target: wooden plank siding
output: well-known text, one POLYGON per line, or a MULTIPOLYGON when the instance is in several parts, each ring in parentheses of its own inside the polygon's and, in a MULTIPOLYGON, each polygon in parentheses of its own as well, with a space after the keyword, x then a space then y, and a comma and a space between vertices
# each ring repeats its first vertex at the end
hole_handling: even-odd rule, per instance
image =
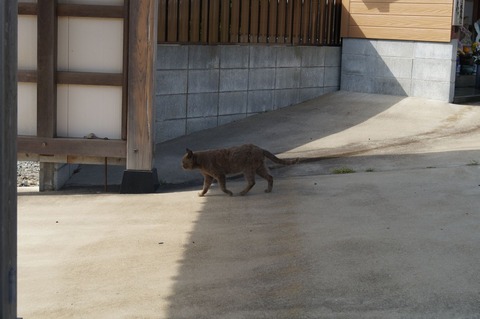
POLYGON ((159 6, 158 43, 207 44, 248 43, 278 43, 292 45, 340 45, 340 26, 341 0, 194 0, 161 0, 159 6), (184 31, 188 26, 189 32, 184 31))
POLYGON ((402 0, 395 1, 387 0, 343 0, 342 24, 341 33, 342 37, 377 39, 396 40, 428 41, 437 42, 450 42, 451 38, 451 25, 453 10, 453 5, 451 0, 430 0, 432 1, 402 0))

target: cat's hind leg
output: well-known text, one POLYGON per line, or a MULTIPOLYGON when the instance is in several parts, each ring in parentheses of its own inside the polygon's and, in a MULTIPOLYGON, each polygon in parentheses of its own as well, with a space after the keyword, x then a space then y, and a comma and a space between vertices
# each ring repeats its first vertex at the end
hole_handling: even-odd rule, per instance
POLYGON ((268 168, 264 165, 263 165, 257 169, 256 172, 258 175, 267 180, 268 184, 268 186, 266 190, 265 191, 266 193, 270 193, 272 191, 273 185, 273 178, 269 173, 268 168))
POLYGON ((245 173, 244 171, 244 176, 247 182, 247 187, 246 185, 245 189, 240 192, 240 195, 245 195, 255 184, 255 173, 251 171, 246 171, 245 173))
POLYGON ((208 191, 213 181, 213 177, 209 175, 205 174, 204 177, 204 182, 202 191, 199 193, 197 194, 201 197, 203 197, 208 191))
POLYGON ((216 178, 222 191, 230 196, 234 195, 233 194, 231 191, 226 188, 226 180, 225 175, 221 175, 217 177, 216 178))

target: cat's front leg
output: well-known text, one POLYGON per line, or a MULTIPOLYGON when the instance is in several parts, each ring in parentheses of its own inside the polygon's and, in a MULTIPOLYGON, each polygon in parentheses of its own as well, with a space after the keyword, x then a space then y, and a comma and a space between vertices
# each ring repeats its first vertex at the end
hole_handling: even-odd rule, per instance
POLYGON ((240 194, 242 196, 246 195, 255 184, 255 172, 249 171, 245 171, 244 174, 244 176, 247 182, 247 184, 244 190, 241 191, 240 194))
POLYGON ((219 184, 222 191, 230 196, 233 196, 233 193, 229 190, 226 187, 226 182, 225 175, 222 175, 218 176, 217 180, 219 184))
POLYGON ((208 191, 213 181, 213 177, 209 175, 204 175, 204 182, 202 191, 199 194, 198 192, 198 196, 203 197, 208 191))

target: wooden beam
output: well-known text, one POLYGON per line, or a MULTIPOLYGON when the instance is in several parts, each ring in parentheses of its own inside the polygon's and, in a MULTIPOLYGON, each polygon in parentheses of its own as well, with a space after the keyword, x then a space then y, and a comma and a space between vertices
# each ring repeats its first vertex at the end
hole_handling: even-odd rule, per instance
POLYGON ((104 5, 91 5, 69 4, 58 4, 57 12, 58 16, 83 17, 108 18, 124 18, 124 6, 104 5))
POLYGON ((18 82, 36 83, 37 81, 37 72, 35 69, 34 71, 30 70, 18 70, 17 74, 18 82))
POLYGON ((18 15, 37 15, 37 3, 18 3, 18 15))
MULTIPOLYGON (((56 79, 57 57, 57 37, 58 33, 56 12, 57 4, 57 0, 41 1, 37 4, 37 135, 43 137, 55 137, 57 125, 57 86, 56 79)), ((55 169, 53 164, 40 163, 39 186, 40 191, 51 190, 55 190, 55 169)))
POLYGON ((127 135, 127 170, 142 170, 147 171, 152 170, 153 166, 154 136, 154 99, 155 91, 154 87, 156 39, 156 29, 157 12, 156 0, 138 0, 130 2, 129 15, 129 48, 128 53, 129 57, 128 74, 128 112, 127 135))
POLYGON ((107 161, 107 165, 125 166, 126 162, 125 158, 103 157, 86 156, 64 155, 54 155, 48 156, 31 153, 18 153, 16 158, 20 161, 28 161, 45 162, 63 164, 63 163, 74 164, 86 164, 105 165, 105 158, 107 161))
POLYGON ((48 156, 59 155, 82 156, 126 158, 126 141, 120 140, 89 139, 77 138, 55 138, 24 136, 18 136, 17 141, 17 145, 18 153, 38 154, 48 156))
MULTIPOLYGON (((125 14, 125 10, 124 6, 104 5, 91 5, 69 4, 58 4, 57 7, 56 12, 58 16, 83 17, 110 18, 123 18, 125 14)), ((37 3, 23 3, 21 1, 18 5, 18 15, 37 15, 38 11, 38 7, 37 3)))
POLYGON ((124 85, 123 84, 123 74, 119 73, 104 73, 82 72, 65 72, 61 71, 57 73, 57 84, 67 84, 90 85, 120 86, 124 85))
POLYGON ((123 72, 122 95, 122 109, 121 138, 126 141, 127 135, 127 120, 128 116, 127 112, 128 108, 128 54, 129 42, 128 38, 129 34, 129 6, 130 0, 124 0, 124 20, 123 27, 124 25, 123 36, 123 64, 122 68, 123 72))
POLYGON ((37 34, 37 89, 37 135, 44 137, 54 137, 56 134, 56 122, 57 114, 56 105, 57 91, 56 74, 57 60, 56 56, 57 52, 57 35, 56 0, 52 1, 42 1, 38 3, 37 34))
POLYGON ((15 140, 17 133, 17 40, 18 33, 17 28, 17 0, 2 0, 0 4, 0 43, 2 43, 0 50, 0 174, 0 282, 0 318, 17 319, 17 211, 16 170, 16 145, 15 140))
MULTIPOLYGON (((123 86, 124 82, 124 77, 122 73, 106 73, 84 72, 78 72, 60 71, 56 73, 57 84, 62 84, 92 85, 117 86, 123 86)), ((29 70, 18 70, 18 82, 27 82, 34 83, 38 81, 37 76, 37 71, 29 70)))

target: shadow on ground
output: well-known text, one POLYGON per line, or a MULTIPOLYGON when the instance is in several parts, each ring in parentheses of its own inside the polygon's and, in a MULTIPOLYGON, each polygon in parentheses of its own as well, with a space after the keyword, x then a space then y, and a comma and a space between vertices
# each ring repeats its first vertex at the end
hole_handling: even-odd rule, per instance
MULTIPOLYGON (((75 213, 62 234, 66 241, 80 222, 86 225, 80 245, 91 236, 105 236, 97 256, 75 253, 76 264, 69 280, 98 273, 107 285, 100 287, 95 276, 85 290, 69 287, 58 290, 49 287, 52 294, 74 290, 67 300, 76 300, 87 292, 99 300, 91 301, 98 309, 83 301, 67 309, 78 314, 80 310, 110 313, 113 299, 115 307, 138 316, 177 318, 475 318, 480 311, 480 280, 476 265, 480 263, 479 200, 480 190, 479 111, 466 107, 431 102, 417 99, 337 92, 296 106, 253 117, 217 128, 200 132, 157 145, 155 164, 164 186, 160 191, 169 191, 169 185, 199 185, 200 173, 184 172, 179 165, 186 146, 195 150, 223 147, 245 143, 254 143, 284 157, 298 156, 316 161, 303 160, 303 164, 273 168, 274 183, 273 194, 264 194, 265 182, 261 178, 247 196, 228 197, 215 187, 203 198, 196 198, 192 187, 184 193, 115 196, 95 199, 86 212, 75 213), (89 225, 81 214, 93 218, 102 206, 110 215, 89 225), (355 174, 332 175, 332 170, 338 167, 351 167, 355 174), (133 299, 126 291, 136 288, 133 299), (119 283, 118 273, 125 279, 119 283), (121 226, 129 231, 120 233, 121 226), (142 241, 130 240, 138 236, 142 241), (115 274, 111 268, 121 269, 115 274)), ((227 186, 236 194, 244 187, 244 180, 238 178, 227 181, 227 186)), ((101 174, 92 173, 102 184, 101 174)), ((86 174, 80 170, 77 181, 86 174)), ((53 222, 51 228, 64 224, 53 222)), ((63 242, 54 242, 60 248, 63 242)))
MULTIPOLYGON (((263 194, 266 182, 260 181, 247 196, 228 197, 217 188, 207 195, 193 230, 190 234, 169 301, 168 318, 457 318, 468 318, 480 311, 479 280, 475 265, 480 261, 478 226, 480 222, 478 207, 480 191, 480 166, 467 163, 471 158, 480 156, 479 151, 457 154, 465 164, 443 168, 436 167, 376 172, 361 172, 345 175, 311 175, 276 179, 273 194, 263 194)), ((227 186, 237 194, 242 188, 244 181, 231 181, 227 186)), ((410 163, 427 159, 424 154, 408 156, 410 163)))

